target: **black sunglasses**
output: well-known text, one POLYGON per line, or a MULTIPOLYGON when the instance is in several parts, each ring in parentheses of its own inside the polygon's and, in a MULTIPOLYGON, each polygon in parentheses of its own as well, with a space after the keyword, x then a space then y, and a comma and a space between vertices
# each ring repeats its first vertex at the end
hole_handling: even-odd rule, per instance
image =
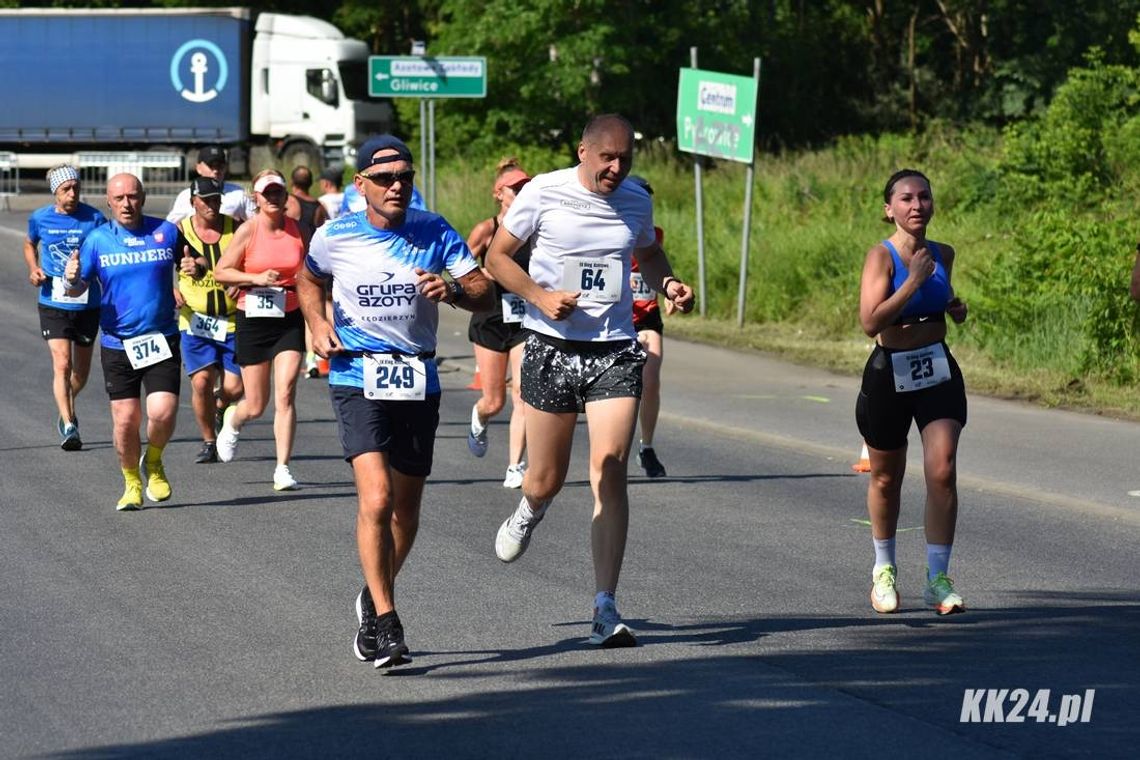
POLYGON ((414 179, 415 174, 415 170, 406 170, 399 172, 376 172, 369 174, 361 173, 361 176, 383 187, 389 187, 398 181, 405 185, 411 185, 414 179))

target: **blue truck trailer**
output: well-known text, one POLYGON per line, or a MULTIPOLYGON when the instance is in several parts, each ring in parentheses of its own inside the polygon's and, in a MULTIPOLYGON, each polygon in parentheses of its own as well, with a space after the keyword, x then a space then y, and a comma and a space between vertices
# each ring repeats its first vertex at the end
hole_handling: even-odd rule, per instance
POLYGON ((181 9, 35 9, 0 10, 0 149, 36 158, 45 165, 82 150, 177 150, 191 156, 202 144, 221 143, 233 148, 239 163, 246 150, 270 152, 269 158, 313 165, 350 158, 354 147, 368 134, 388 127, 392 109, 387 102, 368 98, 366 76, 369 49, 363 42, 348 39, 330 23, 310 17, 254 12, 245 8, 181 9))

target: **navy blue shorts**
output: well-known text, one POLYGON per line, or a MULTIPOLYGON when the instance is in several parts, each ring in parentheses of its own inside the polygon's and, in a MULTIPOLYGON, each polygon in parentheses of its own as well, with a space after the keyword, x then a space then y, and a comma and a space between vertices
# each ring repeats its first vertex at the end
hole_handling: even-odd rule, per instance
POLYGON ((385 452, 392 468, 407 476, 426 477, 431 473, 435 437, 439 419, 440 394, 431 394, 421 401, 391 401, 367 399, 360 388, 330 384, 330 396, 337 420, 339 437, 346 461, 350 462, 358 455, 370 452, 385 452))
POLYGON ((235 360, 235 348, 236 340, 234 332, 228 332, 225 342, 220 343, 208 338, 194 335, 183 332, 181 336, 182 359, 188 376, 192 376, 198 372, 211 366, 220 366, 227 372, 240 375, 240 369, 235 360))

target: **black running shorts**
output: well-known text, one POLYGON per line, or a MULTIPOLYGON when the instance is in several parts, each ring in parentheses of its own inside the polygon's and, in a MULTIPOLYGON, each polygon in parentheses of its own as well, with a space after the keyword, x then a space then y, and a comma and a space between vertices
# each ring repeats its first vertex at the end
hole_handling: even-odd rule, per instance
POLYGON ((895 392, 890 350, 877 345, 866 363, 861 388, 856 405, 856 419, 859 431, 868 445, 879 450, 896 450, 905 447, 912 419, 921 431, 929 422, 940 419, 954 419, 964 427, 967 421, 967 403, 962 372, 943 342, 950 370, 950 379, 936 386, 909 392, 895 392))
POLYGON ((391 401, 367 399, 360 388, 330 384, 330 395, 338 425, 338 431, 346 462, 350 462, 358 455, 369 452, 386 452, 392 468, 408 476, 427 477, 432 469, 434 444, 439 418, 440 394, 428 395, 423 401, 391 401))
POLYGON ((582 413, 589 402, 622 397, 640 398, 642 393, 642 371, 647 355, 636 340, 602 342, 566 341, 531 332, 525 344, 520 387, 522 398, 528 404, 542 411, 556 413, 582 413))
POLYGON ((264 317, 246 318, 244 310, 238 310, 235 325, 236 340, 235 361, 240 366, 255 365, 271 361, 277 354, 286 351, 296 351, 304 354, 305 348, 304 332, 305 326, 301 309, 294 309, 281 318, 264 317))
POLYGON ((153 365, 136 370, 131 365, 124 350, 101 346, 100 357, 107 392, 111 401, 133 398, 138 399, 144 387, 147 394, 158 392, 169 392, 179 396, 181 384, 181 359, 179 334, 166 337, 172 354, 170 358, 153 365))
POLYGON ((484 348, 501 353, 509 352, 513 347, 522 343, 526 340, 527 332, 523 330, 521 323, 507 323, 503 321, 499 302, 495 302, 495 310, 484 312, 477 312, 472 314, 469 324, 468 337, 469 341, 484 348))
POLYGON ((100 309, 66 310, 38 304, 41 332, 43 340, 68 339, 82 346, 92 346, 97 335, 99 327, 100 309))
POLYGON ((660 309, 653 309, 647 313, 643 319, 639 320, 635 318, 634 323, 634 328, 637 332, 646 331, 652 331, 663 335, 663 321, 660 309))

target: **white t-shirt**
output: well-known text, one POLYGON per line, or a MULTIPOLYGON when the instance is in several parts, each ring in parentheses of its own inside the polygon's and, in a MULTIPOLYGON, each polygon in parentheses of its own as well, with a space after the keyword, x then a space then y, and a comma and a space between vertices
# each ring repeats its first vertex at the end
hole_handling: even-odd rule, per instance
MULTIPOLYGON (((253 217, 256 212, 256 206, 253 200, 240 185, 226 181, 223 185, 223 191, 220 210, 222 214, 229 215, 240 221, 245 221, 253 217)), ((188 188, 179 193, 166 219, 175 223, 195 213, 191 201, 190 189, 188 188)))
POLYGON ((524 186, 506 214, 502 225, 517 238, 532 241, 529 275, 545 290, 581 291, 577 307, 565 321, 550 320, 536 307, 528 303, 522 327, 565 340, 603 342, 637 338, 632 319, 631 262, 633 249, 652 245, 655 238, 651 199, 645 190, 634 182, 624 182, 609 195, 595 193, 582 186, 576 167, 538 175, 524 186))
POLYGON ((325 209, 328 219, 331 220, 337 219, 340 215, 340 209, 344 194, 341 192, 336 193, 326 193, 321 195, 318 200, 325 209))

